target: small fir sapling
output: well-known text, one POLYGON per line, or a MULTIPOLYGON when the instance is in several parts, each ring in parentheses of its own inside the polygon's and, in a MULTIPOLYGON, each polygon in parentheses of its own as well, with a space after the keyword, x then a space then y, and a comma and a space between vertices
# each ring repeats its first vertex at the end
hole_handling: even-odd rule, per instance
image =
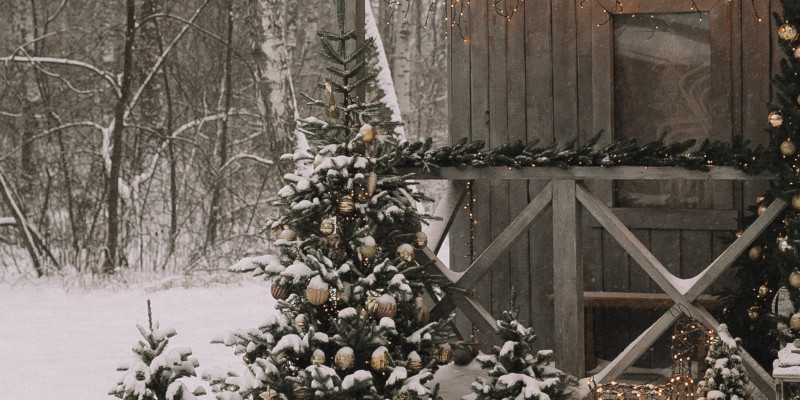
POLYGON ((143 337, 132 350, 134 354, 130 362, 117 368, 124 373, 108 394, 124 400, 195 400, 197 396, 205 394, 205 390, 201 386, 191 392, 180 378, 197 376, 195 370, 199 364, 189 348, 181 347, 165 352, 170 338, 176 335, 175 329, 168 327, 160 328, 157 322, 153 324, 150 299, 147 303, 148 317, 148 328, 137 324, 137 328, 143 337))
POLYGON ((503 312, 502 319, 497 321, 499 335, 504 341, 503 346, 494 346, 493 355, 479 355, 477 358, 483 369, 488 370, 488 378, 478 377, 471 385, 473 393, 469 398, 477 400, 502 399, 524 399, 555 400, 563 397, 562 372, 548 365, 552 355, 552 350, 542 350, 534 354, 531 346, 536 338, 532 328, 526 327, 518 321, 518 309, 515 303, 515 290, 508 297, 509 309, 503 312))
POLYGON ((697 383, 697 400, 751 400, 752 396, 746 388, 749 381, 741 356, 741 339, 730 336, 726 324, 721 324, 712 340, 705 360, 707 368, 703 379, 697 383))

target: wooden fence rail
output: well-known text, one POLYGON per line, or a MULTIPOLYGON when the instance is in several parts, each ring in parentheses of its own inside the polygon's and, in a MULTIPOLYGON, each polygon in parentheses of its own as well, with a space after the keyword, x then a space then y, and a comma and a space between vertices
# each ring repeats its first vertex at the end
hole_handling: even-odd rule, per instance
MULTIPOLYGON (((775 178, 769 175, 748 175, 730 167, 711 167, 709 171, 691 171, 674 167, 579 167, 568 169, 491 167, 479 169, 443 168, 435 172, 416 172, 415 179, 450 179, 446 194, 435 214, 443 219, 429 227, 429 248, 418 251, 418 259, 430 261, 433 268, 461 289, 468 290, 488 273, 497 259, 550 207, 553 212, 553 258, 556 367, 576 376, 585 376, 583 265, 579 242, 581 225, 578 212, 579 203, 609 233, 675 304, 679 304, 693 316, 715 330, 720 324, 704 308, 696 305, 695 301, 750 245, 786 207, 786 202, 778 199, 724 251, 697 276, 683 280, 669 272, 620 220, 605 203, 591 193, 583 183, 587 181, 632 180, 769 180, 775 178), (471 264, 464 272, 451 271, 436 256, 464 198, 465 181, 478 179, 507 180, 546 180, 550 181, 471 264)), ((640 357, 668 329, 674 324, 678 316, 668 311, 629 344, 619 355, 593 378, 600 383, 609 382, 620 375, 640 357)), ((433 317, 445 317, 458 307, 480 331, 496 332, 496 320, 479 302, 469 295, 455 293, 439 298, 431 312, 433 317)), ((774 398, 772 377, 745 351, 743 357, 752 381, 770 399, 774 398)))

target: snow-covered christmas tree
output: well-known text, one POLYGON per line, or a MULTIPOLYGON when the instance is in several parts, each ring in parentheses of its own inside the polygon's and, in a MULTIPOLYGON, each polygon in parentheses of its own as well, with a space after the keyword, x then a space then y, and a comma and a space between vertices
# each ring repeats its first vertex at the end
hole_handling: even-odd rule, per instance
POLYGON ((136 324, 144 340, 140 340, 132 350, 134 354, 131 360, 117 369, 124 372, 115 386, 110 390, 109 394, 124 400, 194 400, 196 395, 205 394, 205 390, 199 387, 193 391, 189 390, 180 378, 196 376, 195 368, 199 367, 199 362, 192 355, 191 349, 184 347, 175 348, 165 353, 170 338, 176 335, 175 329, 170 327, 159 328, 158 322, 153 324, 150 301, 148 299, 147 306, 149 323, 147 328, 136 324))
POLYGON ((472 384, 473 395, 469 398, 476 400, 503 399, 523 399, 556 400, 562 396, 561 380, 563 373, 548 365, 552 355, 552 350, 541 350, 533 355, 532 344, 536 338, 532 328, 526 327, 518 321, 518 309, 515 302, 515 294, 513 290, 509 297, 509 309, 503 312, 502 319, 497 321, 499 336, 505 341, 502 346, 494 346, 492 355, 479 355, 477 359, 483 368, 488 370, 488 378, 478 377, 472 384))
POLYGON ((413 189, 406 176, 399 176, 395 167, 401 158, 396 150, 398 141, 391 133, 395 124, 383 116, 380 103, 366 103, 354 93, 375 77, 365 73, 365 62, 359 60, 373 42, 356 45, 354 32, 344 30, 344 2, 337 0, 339 33, 319 32, 323 56, 328 60, 323 99, 308 99, 322 110, 320 117, 302 118, 298 124, 311 146, 283 157, 296 163, 296 171, 284 175, 285 186, 278 193, 279 216, 269 220, 267 228, 280 237, 274 242, 280 254, 244 259, 231 269, 263 275, 271 284, 271 293, 278 301, 279 314, 271 317, 257 329, 241 330, 217 339, 245 357, 245 373, 214 373, 207 376, 219 398, 232 399, 313 398, 336 399, 417 399, 438 398, 437 389, 426 386, 439 364, 449 362, 452 352, 447 344, 450 332, 447 320, 431 321, 421 296, 426 287, 438 284, 415 260, 415 250, 427 245, 421 225, 431 217, 418 212, 415 203, 430 200, 413 189))
POLYGON ((721 324, 712 340, 706 359, 707 369, 703 378, 697 385, 697 400, 750 400, 751 396, 746 387, 749 381, 741 356, 741 339, 730 336, 726 324, 721 324))

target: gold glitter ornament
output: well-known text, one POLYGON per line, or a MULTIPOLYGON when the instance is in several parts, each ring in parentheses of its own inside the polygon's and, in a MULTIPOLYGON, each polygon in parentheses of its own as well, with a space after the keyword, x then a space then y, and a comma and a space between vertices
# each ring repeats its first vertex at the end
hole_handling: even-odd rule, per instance
POLYGON ((800 331, 800 313, 794 313, 790 318, 789 324, 791 328, 792 329, 796 331, 800 331))
POLYGON ((792 196, 792 200, 791 201, 793 208, 794 208, 799 211, 800 211, 800 194, 796 194, 792 196))
POLYGON ((348 347, 343 347, 336 352, 334 359, 334 363, 337 368, 341 370, 349 370, 354 367, 355 361, 354 352, 352 348, 348 347))
POLYGON ((771 127, 777 128, 783 125, 783 118, 781 114, 777 111, 773 111, 769 113, 768 117, 768 121, 771 127))
POLYGON ((397 256, 402 260, 406 262, 414 262, 414 248, 409 244, 401 244, 397 249, 397 256))
POLYGON ((316 349, 312 354, 311 359, 311 363, 314 364, 324 364, 326 360, 326 356, 323 350, 320 349, 316 349))
POLYGON ((355 210, 355 202, 351 196, 343 196, 339 201, 337 208, 341 214, 346 215, 352 214, 355 210))
POLYGON ((794 155, 796 151, 796 146, 791 140, 787 140, 783 142, 782 142, 780 146, 780 148, 781 154, 788 157, 794 155))
POLYGON ((383 294, 378 300, 378 304, 375 312, 377 316, 382 318, 385 317, 392 318, 396 315, 397 311, 397 306, 396 301, 394 297, 388 294, 383 294))
POLYGON ((408 357, 407 370, 413 374, 415 374, 421 370, 423 366, 422 359, 416 351, 412 351, 408 357))
POLYGON ((362 142, 366 143, 370 143, 374 140, 376 136, 376 132, 374 128, 369 124, 364 124, 359 130, 361 137, 362 142))
POLYGON ((290 229, 285 229, 281 231, 280 235, 280 239, 288 242, 293 241, 296 239, 296 235, 294 231, 290 229))
POLYGON ((447 364, 452 361, 453 356, 453 352, 451 346, 445 342, 439 349, 437 356, 437 362, 442 365, 447 364))
POLYGON ((388 350, 385 346, 380 346, 373 352, 370 361, 370 365, 372 369, 378 372, 383 372, 388 364, 388 358, 386 354, 388 350))
POLYGON ((328 300, 330 292, 329 289, 330 289, 328 284, 322 280, 319 276, 314 276, 316 277, 312 278, 306 290, 306 297, 311 304, 318 306, 324 304, 328 300))
POLYGON ((789 277, 789 281, 790 285, 796 288, 800 288, 800 271, 796 270, 793 270, 789 277))
POLYGON ((752 320, 754 320, 758 319, 759 315, 759 313, 758 306, 753 306, 748 309, 748 317, 752 320))
POLYGON ((779 37, 783 40, 791 42, 797 40, 798 36, 798 32, 795 26, 789 23, 784 23, 779 27, 778 32, 779 37))
POLYGON ((762 297, 767 296, 769 293, 769 289, 766 284, 762 284, 759 288, 758 291, 758 295, 762 297))
POLYGON ((377 187, 378 177, 376 173, 377 172, 371 171, 368 176, 367 181, 367 193, 370 197, 371 196, 373 195, 377 187))
POLYGON ((320 231, 323 235, 327 236, 331 235, 334 231, 335 227, 334 226, 333 220, 329 219, 325 218, 327 219, 323 219, 320 225, 320 231))
POLYGON ((272 284, 270 288, 270 291, 273 297, 277 300, 285 300, 290 296, 290 292, 288 287, 282 285, 272 284))
POLYGON ((427 247, 428 241, 427 235, 423 232, 416 232, 414 238, 412 242, 413 246, 417 249, 422 249, 426 247, 427 247))
POLYGON ((749 251, 748 255, 749 257, 752 261, 756 261, 760 259, 762 254, 762 251, 761 246, 753 246, 749 251))

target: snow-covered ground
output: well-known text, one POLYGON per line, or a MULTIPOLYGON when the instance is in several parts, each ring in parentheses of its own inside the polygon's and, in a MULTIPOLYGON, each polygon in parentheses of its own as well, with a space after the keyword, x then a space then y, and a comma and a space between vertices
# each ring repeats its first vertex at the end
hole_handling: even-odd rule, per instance
MULTIPOLYGON (((65 290, 63 283, 0 283, 0 399, 15 399, 60 400, 64 399, 101 400, 114 399, 106 394, 119 376, 116 367, 131 356, 131 348, 141 338, 135 324, 147 325, 146 299, 151 298, 154 322, 177 329, 177 335, 170 340, 170 347, 189 346, 200 363, 199 373, 214 367, 231 367, 241 370, 242 361, 226 346, 208 343, 211 338, 228 330, 258 326, 268 314, 275 312, 268 286, 261 280, 249 278, 218 284, 205 284, 201 287, 191 287, 193 282, 182 282, 181 279, 137 289, 65 290)), ((480 371, 479 367, 474 363, 465 367, 450 365, 440 369, 436 379, 441 382, 445 399, 458 399, 469 392, 469 384, 480 371)), ((193 387, 202 382, 196 380, 188 387, 193 387)), ((213 399, 210 394, 203 399, 213 399)))

